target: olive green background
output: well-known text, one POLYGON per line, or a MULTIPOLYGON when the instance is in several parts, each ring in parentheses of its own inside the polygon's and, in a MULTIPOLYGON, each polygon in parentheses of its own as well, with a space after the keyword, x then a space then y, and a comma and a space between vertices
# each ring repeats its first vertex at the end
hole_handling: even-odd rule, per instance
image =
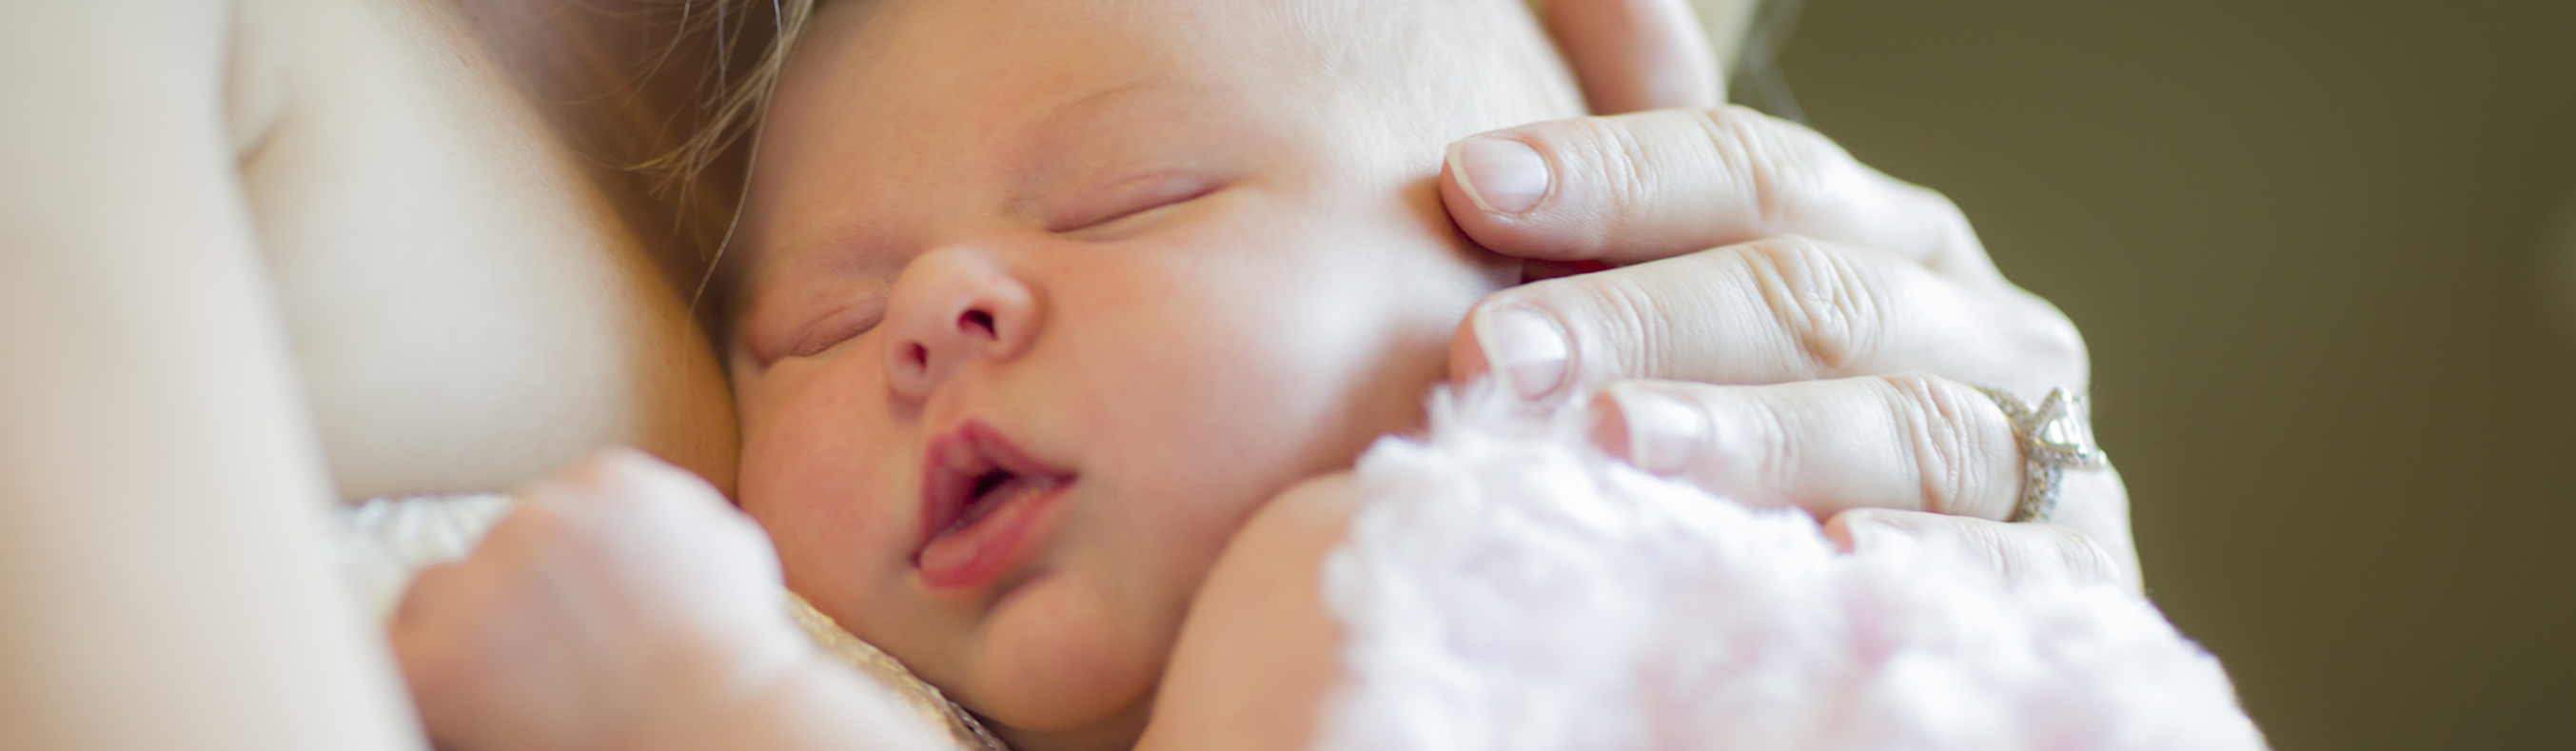
POLYGON ((2125 475, 2150 593, 2175 623, 2225 661, 2248 709, 2278 749, 2576 749, 2576 502, 2576 314, 2576 135, 2576 2, 1810 0, 1777 65, 1813 125, 1886 173, 1944 191, 1965 209, 2005 274, 2068 312, 2092 346, 2097 434, 2125 475))

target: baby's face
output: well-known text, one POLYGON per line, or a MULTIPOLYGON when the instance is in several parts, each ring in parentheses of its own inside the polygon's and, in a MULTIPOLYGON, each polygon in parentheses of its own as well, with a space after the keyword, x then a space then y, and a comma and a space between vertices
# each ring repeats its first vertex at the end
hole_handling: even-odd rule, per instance
MULTIPOLYGON (((1523 104, 1424 103, 1413 93, 1459 87, 1421 70, 1362 71, 1352 35, 1330 27, 1374 3, 938 0, 827 5, 800 49, 767 122, 744 228, 748 291, 730 353, 746 433, 739 497, 775 538, 792 589, 1028 743, 1133 735, 1200 579, 1247 516, 1293 481, 1344 466, 1374 436, 1413 425, 1460 316, 1482 295, 1517 278, 1518 267, 1470 246, 1448 225, 1433 184, 1447 140, 1521 119, 1567 114, 1575 95, 1558 78, 1522 77, 1523 104)), ((1555 65, 1535 30, 1506 25, 1542 64, 1555 65)))

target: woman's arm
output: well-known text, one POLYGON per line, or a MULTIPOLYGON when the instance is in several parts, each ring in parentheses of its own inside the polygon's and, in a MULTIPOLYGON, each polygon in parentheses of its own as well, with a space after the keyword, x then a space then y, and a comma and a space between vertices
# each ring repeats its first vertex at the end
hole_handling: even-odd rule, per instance
POLYGON ((415 749, 417 736, 384 651, 333 572, 319 512, 331 499, 324 466, 295 386, 290 356, 249 223, 224 119, 230 7, 218 1, 16 3, 0 15, 0 131, 0 594, 0 734, 0 748, 78 748, 415 749))

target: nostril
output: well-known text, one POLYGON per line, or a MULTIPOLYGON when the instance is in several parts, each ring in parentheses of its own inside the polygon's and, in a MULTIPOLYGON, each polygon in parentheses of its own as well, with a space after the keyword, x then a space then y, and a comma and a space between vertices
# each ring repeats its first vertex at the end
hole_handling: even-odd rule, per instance
POLYGON ((987 336, 996 334, 993 318, 988 312, 980 310, 969 310, 962 314, 958 321, 961 328, 970 327, 980 328, 987 336))
POLYGON ((929 354, 926 346, 915 342, 909 346, 909 355, 913 366, 926 369, 929 362, 929 354))

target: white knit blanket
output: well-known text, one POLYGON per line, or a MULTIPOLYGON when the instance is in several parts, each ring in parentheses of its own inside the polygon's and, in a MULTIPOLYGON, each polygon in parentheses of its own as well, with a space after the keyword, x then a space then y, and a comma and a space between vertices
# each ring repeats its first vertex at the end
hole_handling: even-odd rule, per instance
POLYGON ((2204 751, 2265 748, 2216 660, 2179 635, 2151 605, 2118 585, 2053 579, 2007 582, 1969 553, 1945 544, 1904 542, 1855 554, 1840 554, 1803 512, 1754 510, 1634 470, 1589 446, 1577 410, 1535 411, 1481 390, 1474 396, 1435 395, 1428 439, 1383 438, 1356 469, 1364 503, 1326 569, 1326 602, 1345 627, 1344 682, 1328 705, 1318 747, 1338 751, 1610 751, 1628 749, 1961 749, 2162 749, 2204 751))

